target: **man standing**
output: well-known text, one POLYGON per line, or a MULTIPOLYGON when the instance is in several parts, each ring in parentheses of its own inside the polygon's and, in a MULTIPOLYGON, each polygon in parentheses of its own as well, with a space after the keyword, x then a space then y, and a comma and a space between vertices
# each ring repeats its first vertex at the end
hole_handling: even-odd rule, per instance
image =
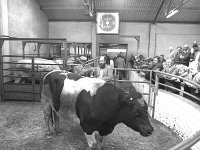
POLYGON ((97 70, 96 74, 97 78, 103 79, 103 80, 107 81, 111 81, 113 78, 113 74, 112 67, 110 65, 106 64, 106 61, 105 56, 101 56, 99 62, 99 68, 97 68, 97 70))
MULTIPOLYGON (((125 68, 125 61, 122 55, 119 54, 119 56, 117 60, 116 61, 116 68, 125 68)), ((119 77, 119 81, 120 79, 121 81, 124 74, 124 70, 118 70, 119 77)))

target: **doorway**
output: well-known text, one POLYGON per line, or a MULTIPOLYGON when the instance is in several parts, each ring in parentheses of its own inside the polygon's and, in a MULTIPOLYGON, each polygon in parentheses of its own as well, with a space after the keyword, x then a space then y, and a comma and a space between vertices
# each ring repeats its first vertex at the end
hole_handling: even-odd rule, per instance
POLYGON ((128 44, 124 44, 108 43, 99 43, 99 54, 102 55, 106 55, 106 54, 111 58, 109 59, 114 59, 112 58, 116 57, 117 54, 122 53, 123 53, 124 58, 126 59, 127 55, 128 44))

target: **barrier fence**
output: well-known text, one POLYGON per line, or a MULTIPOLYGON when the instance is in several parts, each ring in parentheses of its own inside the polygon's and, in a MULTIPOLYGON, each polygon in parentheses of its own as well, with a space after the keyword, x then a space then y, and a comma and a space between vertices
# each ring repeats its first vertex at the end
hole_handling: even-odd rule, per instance
MULTIPOLYGON (((154 119, 154 115, 156 106, 155 107, 156 97, 158 93, 159 87, 159 85, 161 85, 178 91, 180 96, 184 96, 182 95, 185 94, 192 97, 193 98, 198 102, 200 102, 200 98, 191 94, 187 92, 185 92, 183 88, 179 89, 172 86, 167 85, 159 82, 159 79, 160 75, 165 75, 173 77, 180 80, 180 83, 187 82, 191 84, 195 87, 200 91, 200 85, 190 80, 174 75, 158 71, 147 70, 137 69, 113 68, 114 72, 114 84, 116 85, 117 82, 122 82, 141 83, 147 83, 149 87, 149 93, 140 93, 143 95, 148 95, 148 102, 147 100, 148 107, 152 109, 152 113, 151 115, 154 119), (135 72, 139 71, 148 72, 150 73, 150 80, 148 81, 144 79, 143 81, 136 81, 118 80, 117 77, 117 70, 131 71, 135 71, 135 72), (150 94, 153 94, 153 96, 150 100, 150 94), (152 79, 153 75, 154 74, 155 79, 152 79), (151 88, 153 92, 151 93, 151 88)), ((189 149, 198 142, 200 141, 200 129, 199 131, 195 133, 195 134, 183 141, 177 145, 169 149, 172 150, 185 150, 189 149)), ((184 86, 183 84, 180 86, 184 86)))

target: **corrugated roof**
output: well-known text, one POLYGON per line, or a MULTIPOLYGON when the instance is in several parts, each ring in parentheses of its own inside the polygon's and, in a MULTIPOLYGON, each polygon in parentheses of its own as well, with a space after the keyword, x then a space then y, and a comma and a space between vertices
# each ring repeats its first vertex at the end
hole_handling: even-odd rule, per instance
POLYGON ((156 22, 185 23, 200 23, 200 0, 165 0, 160 12, 159 13, 157 19, 156 15, 158 12, 163 0, 37 0, 42 9, 45 13, 50 21, 95 21, 95 15, 91 18, 88 14, 87 6, 83 3, 89 3, 89 1, 93 1, 95 6, 94 13, 99 11, 104 12, 119 12, 120 17, 120 21, 129 22, 152 22, 156 19, 156 22), (179 6, 181 2, 186 3, 181 7, 179 8, 179 12, 168 19, 165 16, 164 6, 171 1, 171 5, 168 10, 170 10, 179 6))

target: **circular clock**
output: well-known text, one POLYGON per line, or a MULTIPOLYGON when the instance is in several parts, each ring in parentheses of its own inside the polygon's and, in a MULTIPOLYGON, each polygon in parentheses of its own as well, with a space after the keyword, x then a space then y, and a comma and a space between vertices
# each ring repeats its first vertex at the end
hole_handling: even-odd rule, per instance
POLYGON ((100 24, 100 28, 105 31, 111 31, 115 28, 116 22, 116 20, 114 16, 110 14, 106 14, 102 16, 101 19, 100 24))

